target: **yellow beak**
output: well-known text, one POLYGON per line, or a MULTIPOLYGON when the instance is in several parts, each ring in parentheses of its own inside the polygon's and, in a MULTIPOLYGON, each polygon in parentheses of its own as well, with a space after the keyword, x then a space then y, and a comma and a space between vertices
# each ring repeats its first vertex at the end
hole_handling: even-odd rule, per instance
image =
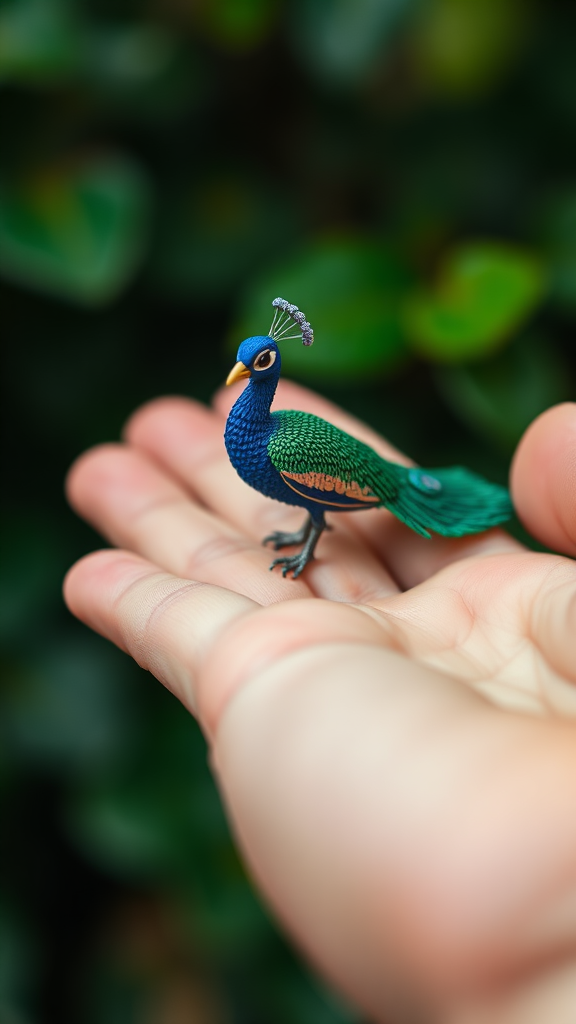
POLYGON ((239 360, 230 372, 226 380, 226 384, 227 386, 241 379, 250 377, 250 370, 239 360))

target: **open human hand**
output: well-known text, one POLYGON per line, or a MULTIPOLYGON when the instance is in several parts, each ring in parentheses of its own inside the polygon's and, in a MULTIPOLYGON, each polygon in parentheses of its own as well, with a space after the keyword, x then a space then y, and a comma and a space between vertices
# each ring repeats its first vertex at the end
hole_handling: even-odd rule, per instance
MULTIPOLYGON (((212 761, 238 840, 258 886, 309 958, 373 1018, 475 1024, 572 1023, 576 994, 576 564, 568 557, 531 553, 500 530, 459 540, 420 538, 383 510, 338 516, 332 533, 323 536, 316 559, 296 582, 268 572, 270 556, 259 540, 273 529, 299 527, 302 513, 269 501, 242 483, 229 463, 221 440, 230 394, 220 393, 212 411, 183 399, 160 399, 137 412, 127 425, 124 444, 102 446, 82 456, 71 470, 68 487, 71 502, 117 549, 84 557, 68 574, 64 593, 73 613, 120 646, 164 683, 198 718, 211 746, 212 761)), ((576 404, 553 408, 531 426, 516 455, 512 479, 517 511, 537 538, 565 554, 576 555, 576 404)), ((275 405, 316 412, 394 459, 402 457, 360 424, 305 390, 281 381, 275 405)))

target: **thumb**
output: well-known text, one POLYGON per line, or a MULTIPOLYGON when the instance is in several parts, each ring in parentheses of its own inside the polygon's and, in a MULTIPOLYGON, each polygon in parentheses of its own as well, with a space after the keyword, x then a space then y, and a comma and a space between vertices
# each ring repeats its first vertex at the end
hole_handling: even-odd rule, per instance
POLYGON ((553 550, 576 557, 576 403, 565 403, 548 409, 532 423, 519 443, 511 469, 511 491, 518 516, 532 535, 553 550))

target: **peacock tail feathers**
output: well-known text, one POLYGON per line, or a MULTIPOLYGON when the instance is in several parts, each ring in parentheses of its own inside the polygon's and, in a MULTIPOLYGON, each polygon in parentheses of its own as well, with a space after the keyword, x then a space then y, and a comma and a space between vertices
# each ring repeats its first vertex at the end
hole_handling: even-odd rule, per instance
POLYGON ((417 532, 429 538, 431 531, 444 536, 457 537, 480 532, 508 520, 512 514, 512 504, 507 490, 462 467, 425 470, 394 465, 399 484, 396 496, 388 505, 395 515, 417 532))

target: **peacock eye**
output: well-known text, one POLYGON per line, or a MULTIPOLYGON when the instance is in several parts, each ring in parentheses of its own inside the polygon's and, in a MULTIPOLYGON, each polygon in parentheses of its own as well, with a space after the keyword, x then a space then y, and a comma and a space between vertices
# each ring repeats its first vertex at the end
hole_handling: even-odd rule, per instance
POLYGON ((253 363, 253 368, 256 370, 263 370, 269 368, 274 362, 276 358, 276 353, 270 349, 266 349, 260 353, 253 363))

